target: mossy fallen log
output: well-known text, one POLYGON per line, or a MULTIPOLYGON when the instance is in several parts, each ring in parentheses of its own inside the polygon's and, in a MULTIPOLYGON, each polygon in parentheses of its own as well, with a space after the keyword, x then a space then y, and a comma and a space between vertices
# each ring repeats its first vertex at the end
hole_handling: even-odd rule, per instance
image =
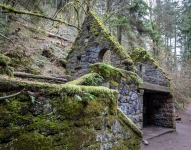
POLYGON ((36 75, 27 73, 19 72, 14 72, 14 76, 17 77, 23 78, 27 78, 40 79, 54 82, 55 83, 64 83, 68 82, 68 79, 62 78, 53 77, 40 75, 36 75))

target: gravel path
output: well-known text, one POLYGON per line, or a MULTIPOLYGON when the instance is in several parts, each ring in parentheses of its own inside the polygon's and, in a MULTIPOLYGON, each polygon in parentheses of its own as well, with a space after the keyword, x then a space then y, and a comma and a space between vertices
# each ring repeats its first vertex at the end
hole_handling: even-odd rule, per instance
POLYGON ((177 116, 181 117, 182 123, 181 122, 177 122, 176 125, 176 132, 170 133, 157 137, 153 139, 148 140, 149 144, 148 146, 142 144, 141 146, 141 150, 191 150, 191 103, 190 103, 185 111, 182 112, 177 116))

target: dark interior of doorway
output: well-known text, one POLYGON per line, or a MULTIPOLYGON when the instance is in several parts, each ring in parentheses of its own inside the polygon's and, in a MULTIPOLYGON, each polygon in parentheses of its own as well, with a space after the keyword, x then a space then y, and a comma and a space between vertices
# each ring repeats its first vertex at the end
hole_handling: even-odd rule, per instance
POLYGON ((153 112, 152 108, 151 104, 152 106, 152 98, 151 98, 153 93, 146 91, 145 90, 143 97, 143 127, 150 126, 148 125, 153 125, 152 120, 152 112, 153 112))
POLYGON ((158 120, 159 119, 155 117, 157 116, 160 115, 160 111, 159 111, 163 102, 162 98, 165 94, 163 93, 154 91, 146 90, 145 92, 144 90, 143 101, 143 127, 154 125, 156 125, 156 122, 160 121, 158 120))

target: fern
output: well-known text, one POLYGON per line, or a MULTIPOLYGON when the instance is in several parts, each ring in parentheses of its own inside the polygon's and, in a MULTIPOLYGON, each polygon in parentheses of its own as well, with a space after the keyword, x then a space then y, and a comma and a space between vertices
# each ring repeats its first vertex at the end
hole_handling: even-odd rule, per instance
POLYGON ((88 85, 92 85, 96 86, 98 83, 103 81, 104 79, 102 76, 98 75, 96 76, 90 76, 85 79, 85 84, 88 85))

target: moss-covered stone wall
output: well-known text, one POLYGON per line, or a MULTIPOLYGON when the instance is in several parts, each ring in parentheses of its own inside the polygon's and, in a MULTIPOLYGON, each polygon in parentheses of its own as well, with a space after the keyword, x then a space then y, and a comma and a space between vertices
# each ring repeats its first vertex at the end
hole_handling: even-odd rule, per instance
POLYGON ((175 123, 174 114, 175 116, 174 100, 172 94, 171 95, 172 90, 170 86, 170 80, 167 75, 164 71, 159 65, 152 57, 150 53, 146 50, 142 48, 136 48, 130 55, 135 64, 136 67, 138 71, 138 75, 143 79, 144 84, 139 87, 143 89, 144 89, 143 102, 143 123, 145 126, 152 125, 175 128, 175 123))
POLYGON ((74 77, 75 78, 80 77, 85 74, 88 73, 88 68, 90 64, 93 64, 97 62, 101 62, 103 61, 103 57, 108 49, 111 53, 111 65, 115 67, 123 69, 129 71, 135 72, 136 70, 133 64, 133 62, 129 56, 124 50, 122 46, 118 43, 117 39, 109 33, 103 24, 103 23, 97 16, 94 12, 90 12, 87 16, 83 24, 81 33, 80 31, 75 41, 68 56, 67 69, 68 73, 74 77))
POLYGON ((9 149, 22 150, 26 149, 31 150, 82 150, 111 149, 118 150, 116 149, 130 150, 128 149, 136 150, 140 149, 140 144, 142 133, 130 119, 123 117, 123 114, 117 107, 118 92, 101 86, 83 86, 72 84, 57 85, 40 82, 28 81, 24 81, 17 79, 9 78, 4 76, 0 76, 0 149, 5 150, 9 149))
POLYGON ((107 88, 116 90, 119 92, 118 103, 118 108, 120 108, 124 114, 130 118, 137 126, 138 128, 142 129, 143 123, 143 114, 142 116, 143 108, 143 91, 139 89, 139 85, 143 83, 141 79, 136 73, 113 67, 113 66, 103 63, 96 63, 89 66, 89 74, 87 74, 76 80, 69 82, 69 84, 88 85, 95 85, 93 86, 99 85, 107 87, 107 88))
POLYGON ((142 48, 136 48, 130 55, 138 71, 138 75, 142 78, 143 82, 147 82, 153 84, 168 87, 170 87, 170 80, 167 76, 167 75, 164 71, 152 57, 150 53, 146 50, 142 48))

